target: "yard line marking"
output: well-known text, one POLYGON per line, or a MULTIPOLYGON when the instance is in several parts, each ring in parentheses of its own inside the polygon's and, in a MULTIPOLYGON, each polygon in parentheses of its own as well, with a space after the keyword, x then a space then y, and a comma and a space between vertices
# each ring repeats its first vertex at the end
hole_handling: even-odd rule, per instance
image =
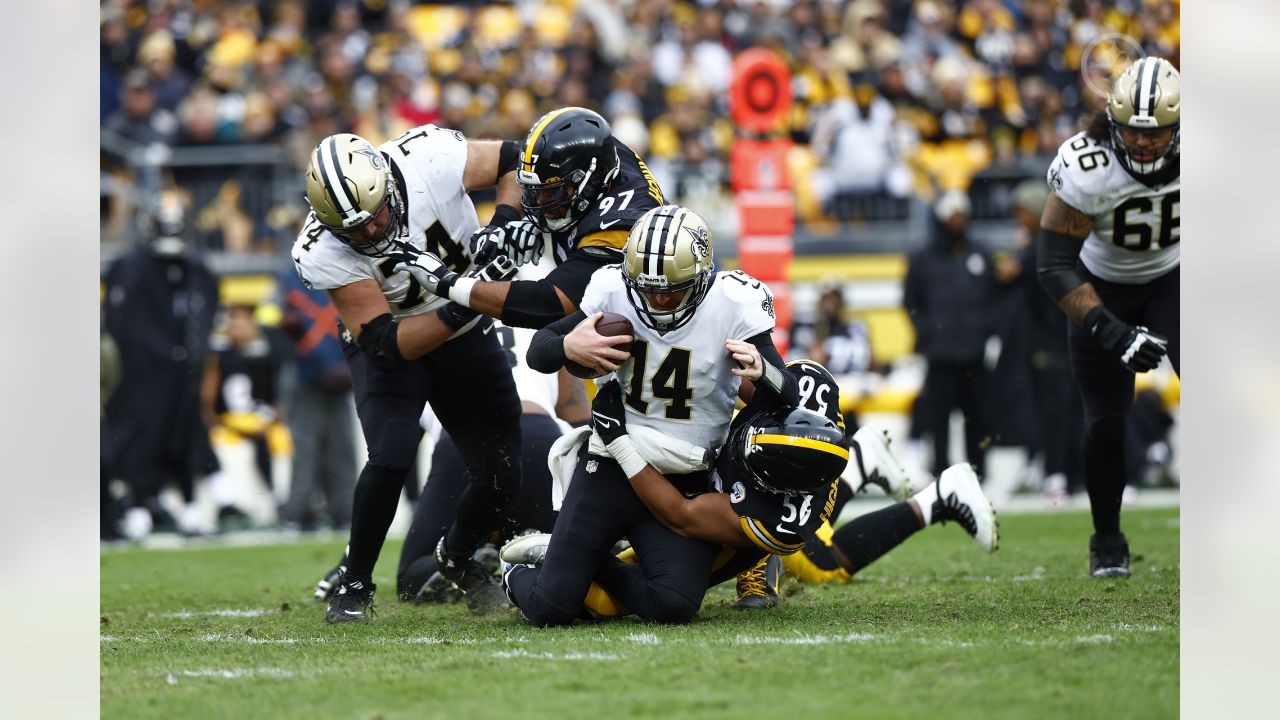
POLYGON ((1146 632, 1150 633, 1165 632, 1166 628, 1160 625, 1142 624, 1118 623, 1117 630, 1124 632, 1146 632))
POLYGON ((854 632, 843 635, 803 635, 791 637, 737 635, 732 642, 741 645, 768 645, 772 644, 789 645, 814 645, 859 642, 866 642, 881 639, 878 635, 854 632))
POLYGON ((656 634, 649 632, 643 633, 635 633, 624 636, 624 639, 637 644, 650 645, 660 645, 662 641, 658 638, 656 634))
POLYGON ((294 672, 280 668, 268 668, 235 668, 223 669, 217 668, 189 670, 183 670, 169 673, 166 677, 167 684, 177 684, 177 676, 188 677, 203 677, 219 679, 236 679, 260 677, 291 678, 295 676, 294 672))
POLYGON ((508 651, 496 651, 492 656, 496 658, 507 659, 536 659, 559 660, 620 660, 622 656, 610 653, 586 652, 555 653, 547 652, 535 653, 520 649, 508 651))
POLYGON ((1101 644, 1110 643, 1114 641, 1113 637, 1109 635, 1093 635, 1089 636, 1079 636, 1075 638, 1074 642, 1078 644, 1101 644))
MULTIPOLYGON (((289 638, 263 638, 247 635, 238 635, 219 633, 208 633, 196 639, 203 642, 221 642, 242 643, 256 645, 270 644, 283 645, 290 645, 298 643, 299 639, 289 638)), ((324 642, 324 638, 308 639, 317 642, 324 642)))
POLYGON ((188 619, 198 617, 231 617, 244 618, 259 617, 269 614, 268 610, 262 608, 234 609, 229 608, 209 611, 178 611, 162 613, 158 616, 166 618, 188 619))

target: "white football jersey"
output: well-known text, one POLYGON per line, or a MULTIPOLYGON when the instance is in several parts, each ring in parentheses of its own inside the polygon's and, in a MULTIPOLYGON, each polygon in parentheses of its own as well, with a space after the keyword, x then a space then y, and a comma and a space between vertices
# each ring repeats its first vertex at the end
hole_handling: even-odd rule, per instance
POLYGON ((1100 144, 1081 132, 1061 146, 1048 171, 1047 178, 1051 191, 1067 204, 1094 219, 1092 231, 1084 243, 1080 256, 1086 268, 1097 277, 1116 283, 1137 284, 1152 281, 1178 266, 1180 259, 1180 178, 1153 188, 1140 182, 1121 166, 1112 148, 1100 144))
MULTIPOLYGON (((379 146, 403 192, 408 229, 399 239, 415 248, 432 252, 457 272, 465 272, 470 266, 469 238, 480 226, 473 204, 462 182, 467 155, 467 141, 460 132, 425 124, 379 146)), ((392 271, 397 259, 368 257, 352 249, 323 227, 311 213, 291 250, 298 276, 312 289, 331 290, 370 278, 379 284, 390 305, 393 316, 398 318, 416 315, 437 309, 448 301, 426 291, 405 271, 392 271)))
MULTIPOLYGON (((718 272, 706 296, 685 325, 661 335, 644 324, 628 299, 620 264, 597 269, 587 286, 580 308, 588 315, 599 311, 618 313, 631 321, 636 334, 630 357, 616 373, 623 390, 628 424, 644 426, 708 449, 719 448, 726 436, 741 379, 729 371, 737 365, 723 345, 726 339, 743 340, 773 329, 775 323, 772 295, 764 284, 741 271, 718 272)), ((608 377, 596 380, 599 385, 608 377)))

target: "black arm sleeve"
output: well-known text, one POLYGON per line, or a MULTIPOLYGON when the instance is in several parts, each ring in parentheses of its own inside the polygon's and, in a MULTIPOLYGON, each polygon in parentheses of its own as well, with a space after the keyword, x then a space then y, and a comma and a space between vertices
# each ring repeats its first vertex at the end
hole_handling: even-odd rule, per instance
POLYGON ((539 329, 531 340, 526 356, 526 362, 531 369, 548 374, 556 372, 564 365, 566 360, 562 339, 579 323, 587 317, 583 311, 578 310, 539 329))
POLYGON ((498 167, 498 179, 510 172, 516 170, 518 163, 518 159, 520 148, 519 144, 514 141, 507 140, 502 142, 500 147, 498 167))
POLYGON ((504 324, 515 327, 542 328, 565 315, 563 306, 556 292, 557 287, 576 307, 580 303, 591 276, 600 267, 621 261, 621 254, 611 249, 592 247, 574 251, 544 278, 537 281, 512 281, 503 308, 501 319, 504 324))
POLYGON ((745 341, 757 348, 764 362, 764 374, 760 380, 753 383, 756 389, 753 401, 763 392, 767 396, 763 399, 772 404, 793 406, 799 404, 798 380, 785 369, 785 362, 772 341, 770 330, 749 338, 745 341))
POLYGON ((388 312, 374 318, 368 323, 361 325, 361 333, 357 340, 358 345, 368 358, 370 363, 377 369, 384 372, 393 372, 405 366, 407 362, 399 351, 397 337, 398 324, 388 312))
POLYGON ((1036 268, 1039 281, 1041 285, 1055 302, 1071 291, 1081 286, 1086 281, 1076 272, 1076 263, 1084 240, 1064 233, 1042 228, 1037 244, 1036 268))

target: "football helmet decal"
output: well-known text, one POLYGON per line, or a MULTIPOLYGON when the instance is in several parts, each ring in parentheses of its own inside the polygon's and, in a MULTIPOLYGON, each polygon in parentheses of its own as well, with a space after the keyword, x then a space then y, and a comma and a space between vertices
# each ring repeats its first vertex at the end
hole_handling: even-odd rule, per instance
POLYGON ((518 165, 517 180, 522 189, 522 206, 527 215, 544 231, 559 231, 568 229, 579 221, 608 188, 619 172, 619 160, 609 124, 597 113, 581 107, 567 107, 550 112, 538 120, 529 131, 518 165))
POLYGON ((1107 101, 1107 114, 1112 142, 1118 161, 1133 174, 1143 176, 1157 173, 1180 157, 1180 112, 1181 98, 1180 75, 1169 61, 1156 57, 1146 57, 1127 68, 1116 80, 1107 101), (1122 128, 1147 133, 1172 130, 1172 137, 1163 147, 1141 150, 1128 146, 1121 135, 1122 128), (1142 160, 1134 155, 1144 155, 1142 160))
POLYGON ((362 254, 375 257, 386 255, 395 245, 395 238, 402 232, 405 219, 404 206, 387 161, 380 151, 363 138, 350 133, 339 133, 323 139, 312 154, 306 175, 306 197, 317 219, 340 240, 362 254), (377 219, 386 207, 390 212, 385 226, 373 237, 354 232, 377 219))
POLYGON ((623 273, 628 299, 643 322, 652 329, 662 333, 681 327, 691 319, 696 308, 706 296, 714 274, 713 250, 710 232, 705 222, 694 212, 681 206, 664 205, 649 210, 637 220, 630 230, 624 249, 623 273), (655 307, 651 295, 661 294, 673 296, 683 293, 675 307, 655 307))
POLYGON ((760 413, 738 427, 728 441, 729 450, 740 471, 764 490, 779 494, 812 493, 836 480, 848 465, 849 455, 844 431, 826 416, 795 407, 785 407, 760 413))

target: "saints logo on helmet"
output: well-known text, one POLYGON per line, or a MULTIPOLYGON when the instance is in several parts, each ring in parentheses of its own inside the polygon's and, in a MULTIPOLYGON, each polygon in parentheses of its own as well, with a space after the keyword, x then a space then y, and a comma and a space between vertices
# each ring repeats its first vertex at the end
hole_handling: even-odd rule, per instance
POLYGON ((1109 122, 1111 139, 1119 162, 1135 175, 1151 175, 1165 168, 1178 159, 1180 152, 1180 75, 1169 61, 1156 57, 1146 57, 1130 66, 1116 80, 1107 102, 1107 115, 1109 122), (1160 136, 1171 130, 1171 136, 1163 146, 1139 148, 1125 141, 1123 134, 1143 133, 1152 136, 1160 136))
POLYGON ((845 444, 845 432, 827 417, 801 408, 785 407, 760 413, 738 428, 728 442, 734 460, 740 470, 764 490, 779 494, 811 493, 837 480, 848 465, 849 451, 845 444))
POLYGON ((694 212, 681 206, 663 205, 648 211, 637 220, 631 229, 624 250, 623 273, 629 301, 647 326, 661 333, 679 328, 688 322, 710 287, 714 271, 713 254, 710 231, 703 220, 694 212))
POLYGON ((387 161, 375 147, 359 136, 340 132, 321 141, 313 153, 306 174, 306 197, 317 219, 340 240, 362 254, 375 257, 387 254, 391 250, 404 222, 404 206, 387 161), (386 223, 372 233, 362 229, 376 221, 386 223))
POLYGON ((522 189, 522 208, 545 231, 563 231, 577 223, 608 188, 619 171, 619 160, 609 124, 598 113, 579 107, 566 107, 547 113, 535 123, 527 136, 518 167, 517 180, 522 189))

